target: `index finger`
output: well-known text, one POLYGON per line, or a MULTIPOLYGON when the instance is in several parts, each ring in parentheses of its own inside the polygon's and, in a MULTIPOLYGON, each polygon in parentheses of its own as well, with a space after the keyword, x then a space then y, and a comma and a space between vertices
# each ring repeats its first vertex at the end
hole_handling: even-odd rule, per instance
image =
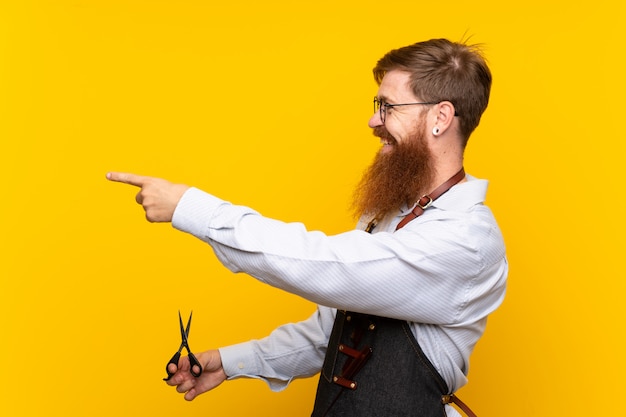
POLYGON ((143 187, 146 181, 147 177, 129 173, 110 172, 106 174, 106 178, 111 181, 123 183, 133 185, 139 187, 143 187))

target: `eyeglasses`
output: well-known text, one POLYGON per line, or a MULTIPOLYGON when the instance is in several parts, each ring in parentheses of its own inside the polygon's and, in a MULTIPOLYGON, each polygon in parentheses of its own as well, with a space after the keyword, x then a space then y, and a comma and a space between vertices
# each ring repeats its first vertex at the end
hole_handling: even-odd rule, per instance
MULTIPOLYGON (((374 97, 374 111, 379 113, 380 118, 383 125, 385 122, 387 110, 394 107, 414 105, 433 105, 441 103, 439 102, 417 102, 409 103, 393 104, 387 103, 377 97, 374 97)), ((458 114, 455 110, 455 116, 458 116, 458 114)))

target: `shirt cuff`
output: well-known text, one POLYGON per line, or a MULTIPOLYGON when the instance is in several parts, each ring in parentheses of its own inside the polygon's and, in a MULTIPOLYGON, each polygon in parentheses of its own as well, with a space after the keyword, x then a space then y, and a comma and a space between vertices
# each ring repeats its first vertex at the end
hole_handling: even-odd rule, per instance
POLYGON ((251 341, 219 348, 223 369, 227 377, 227 381, 239 378, 246 378, 259 379, 265 381, 271 390, 276 392, 284 390, 292 380, 285 381, 273 378, 267 378, 262 376, 258 365, 256 361, 257 356, 254 350, 254 342, 251 341))
POLYGON ((197 188, 191 187, 184 193, 177 206, 173 214, 172 221, 172 226, 177 229, 194 235, 200 237, 208 237, 208 226, 210 221, 213 217, 216 210, 223 204, 229 204, 222 200, 207 193, 197 188))
POLYGON ((258 375, 258 370, 256 364, 254 352, 250 342, 246 342, 225 347, 219 348, 223 369, 229 379, 244 376, 249 377, 258 375))

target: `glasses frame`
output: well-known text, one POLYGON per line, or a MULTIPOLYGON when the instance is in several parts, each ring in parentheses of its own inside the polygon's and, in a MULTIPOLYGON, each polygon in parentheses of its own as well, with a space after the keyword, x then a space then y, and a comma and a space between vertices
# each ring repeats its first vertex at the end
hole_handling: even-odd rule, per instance
MULTIPOLYGON (((419 102, 403 103, 393 104, 387 103, 375 96, 373 101, 374 105, 374 112, 379 112, 379 117, 384 125, 386 118, 387 109, 395 107, 415 105, 433 105, 438 104, 445 100, 437 102, 419 102)), ((459 116, 455 108, 455 112, 454 117, 459 116)))

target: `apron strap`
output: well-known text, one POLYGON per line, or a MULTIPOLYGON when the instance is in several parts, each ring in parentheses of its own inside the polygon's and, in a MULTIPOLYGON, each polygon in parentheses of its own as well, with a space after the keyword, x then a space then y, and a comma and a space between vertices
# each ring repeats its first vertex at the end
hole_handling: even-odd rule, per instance
POLYGON ((463 402, 456 396, 453 394, 449 394, 451 395, 443 395, 442 398, 442 403, 444 404, 448 404, 453 403, 459 407, 468 417, 477 417, 475 413, 463 402))

